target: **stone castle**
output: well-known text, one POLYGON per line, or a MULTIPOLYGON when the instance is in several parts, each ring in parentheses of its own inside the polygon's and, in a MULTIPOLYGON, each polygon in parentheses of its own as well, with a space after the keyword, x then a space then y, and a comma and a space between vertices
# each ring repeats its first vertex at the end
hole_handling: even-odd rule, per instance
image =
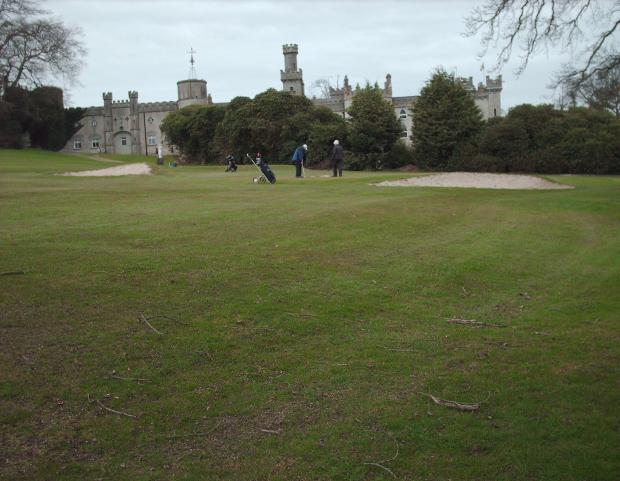
MULTIPOLYGON (((65 145, 64 151, 92 153, 101 152, 120 154, 154 155, 159 145, 163 146, 165 153, 174 153, 174 146, 168 145, 160 130, 160 125, 165 116, 186 106, 194 104, 207 105, 213 104, 211 96, 207 91, 207 82, 202 79, 191 78, 177 82, 177 100, 151 103, 138 103, 138 91, 129 91, 128 100, 114 101, 111 92, 103 93, 103 107, 93 107, 87 108, 79 129, 65 145)), ((485 84, 480 83, 475 88, 472 77, 461 79, 464 86, 472 95, 485 120, 501 115, 501 102, 502 80, 500 75, 495 80, 487 76, 485 84)), ((280 73, 283 91, 289 92, 294 95, 305 95, 305 89, 302 69, 297 65, 298 47, 295 43, 283 45, 284 69, 280 73)), ((411 111, 418 96, 408 96, 394 97, 392 93, 392 79, 388 72, 382 91, 383 98, 393 105, 395 116, 400 120, 403 127, 401 136, 409 144, 412 139, 411 111)), ((360 89, 359 84, 353 89, 349 83, 349 79, 345 75, 343 87, 339 88, 329 87, 329 98, 311 98, 314 104, 326 107, 345 118, 355 95, 360 89)), ((195 77, 193 67, 194 60, 192 55, 190 76, 195 77)))

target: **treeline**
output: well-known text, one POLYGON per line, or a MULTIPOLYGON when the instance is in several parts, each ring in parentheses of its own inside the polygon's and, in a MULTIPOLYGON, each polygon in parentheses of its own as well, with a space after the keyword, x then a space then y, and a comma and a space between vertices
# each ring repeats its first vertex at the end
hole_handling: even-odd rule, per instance
POLYGON ((512 108, 504 118, 496 118, 484 122, 473 101, 459 80, 444 71, 438 71, 426 85, 413 109, 413 131, 416 163, 422 168, 433 170, 452 171, 456 170, 490 172, 553 173, 597 174, 620 174, 620 118, 607 111, 578 107, 567 110, 558 110, 549 105, 522 105, 512 108))
POLYGON ((63 109, 63 93, 61 89, 54 87, 41 87, 30 90, 19 87, 9 87, 4 91, 4 95, 0 102, 0 148, 21 148, 28 145, 39 148, 50 150, 61 150, 77 129, 76 125, 84 114, 84 109, 75 108, 63 109))
POLYGON ((316 165, 329 158, 332 150, 333 140, 338 139, 348 152, 347 161, 348 168, 359 169, 392 163, 411 162, 398 153, 405 147, 396 144, 402 128, 391 107, 381 96, 378 86, 368 86, 355 96, 350 113, 352 120, 348 122, 327 108, 315 105, 307 98, 271 89, 259 94, 252 99, 245 97, 236 97, 226 106, 189 106, 170 114, 162 121, 161 128, 169 143, 176 145, 181 151, 185 161, 200 163, 221 163, 229 153, 241 159, 248 153, 261 152, 270 162, 289 163, 294 149, 304 143, 309 146, 308 165, 316 165))

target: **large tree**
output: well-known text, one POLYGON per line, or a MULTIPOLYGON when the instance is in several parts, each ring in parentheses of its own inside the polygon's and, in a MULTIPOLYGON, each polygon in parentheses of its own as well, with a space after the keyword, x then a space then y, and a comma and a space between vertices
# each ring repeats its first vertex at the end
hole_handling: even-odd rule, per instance
POLYGON ((440 170, 449 169, 453 162, 455 155, 466 150, 475 139, 483 124, 481 111, 476 106, 472 97, 465 89, 462 82, 453 75, 441 69, 436 71, 423 88, 414 106, 412 118, 413 127, 412 131, 417 161, 421 167, 440 170))
POLYGON ((40 8, 40 0, 0 0, 0 94, 2 98, 8 88, 19 86, 28 87, 37 87, 59 78, 68 83, 74 81, 80 69, 82 57, 85 51, 79 39, 80 30, 65 26, 60 20, 50 17, 47 11, 40 8))
POLYGON ((570 62, 563 67, 554 80, 554 86, 562 86, 570 91, 575 92, 586 82, 594 76, 605 76, 620 65, 620 54, 618 40, 618 34, 620 23, 620 3, 616 0, 485 0, 483 5, 475 9, 466 20, 468 35, 473 36, 480 33, 485 54, 489 46, 499 46, 499 51, 495 68, 498 69, 510 59, 515 48, 521 50, 521 63, 517 73, 523 72, 533 55, 550 47, 561 47, 574 53, 570 62))
POLYGON ((367 84, 365 88, 356 90, 351 106, 347 112, 351 117, 349 141, 353 152, 357 154, 361 161, 356 167, 362 169, 367 167, 376 168, 381 166, 386 156, 399 138, 403 128, 399 120, 395 117, 392 104, 385 100, 378 85, 371 86, 367 84))
POLYGON ((232 153, 242 157, 247 153, 261 152, 269 161, 284 162, 290 161, 294 149, 304 142, 309 145, 308 165, 319 162, 328 155, 327 148, 336 137, 342 139, 345 134, 346 127, 343 119, 326 108, 314 106, 309 99, 273 89, 269 89, 252 99, 241 97, 233 99, 228 107, 224 120, 218 128, 216 141, 221 152, 232 153))

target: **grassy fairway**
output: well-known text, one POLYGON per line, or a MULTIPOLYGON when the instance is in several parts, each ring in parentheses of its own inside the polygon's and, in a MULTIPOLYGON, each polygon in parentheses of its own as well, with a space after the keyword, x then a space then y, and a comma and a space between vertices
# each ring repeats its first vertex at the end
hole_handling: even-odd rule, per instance
POLYGON ((277 185, 253 185, 253 171, 243 166, 237 174, 225 174, 222 167, 160 168, 155 175, 108 178, 58 177, 53 172, 110 167, 94 160, 32 151, 0 151, 0 448, 0 478, 4 480, 388 480, 394 476, 401 480, 617 480, 619 471, 620 339, 620 179, 616 177, 556 177, 578 187, 570 191, 531 191, 373 187, 370 182, 403 176, 395 173, 345 173, 345 178, 293 178, 294 166, 275 166, 277 185), (436 405, 421 392, 464 403, 481 402, 479 412, 460 412, 436 405), (450 316, 507 326, 478 328, 446 322, 450 316), (140 321, 142 314, 161 335, 140 321), (134 416, 115 414, 104 407, 134 416))

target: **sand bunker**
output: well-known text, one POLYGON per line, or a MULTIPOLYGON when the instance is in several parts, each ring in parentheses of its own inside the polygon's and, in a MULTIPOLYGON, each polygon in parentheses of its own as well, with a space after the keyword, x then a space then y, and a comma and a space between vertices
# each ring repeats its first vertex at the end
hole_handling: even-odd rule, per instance
POLYGON ((89 177, 115 176, 136 175, 151 175, 151 169, 147 163, 135 163, 133 164, 128 164, 120 166, 88 171, 69 172, 58 175, 68 176, 89 177))
POLYGON ((446 173, 415 177, 399 180, 382 182, 375 185, 382 186, 409 186, 442 187, 477 188, 496 189, 572 189, 572 186, 555 183, 538 177, 526 175, 478 173, 454 172, 452 173, 446 173))

